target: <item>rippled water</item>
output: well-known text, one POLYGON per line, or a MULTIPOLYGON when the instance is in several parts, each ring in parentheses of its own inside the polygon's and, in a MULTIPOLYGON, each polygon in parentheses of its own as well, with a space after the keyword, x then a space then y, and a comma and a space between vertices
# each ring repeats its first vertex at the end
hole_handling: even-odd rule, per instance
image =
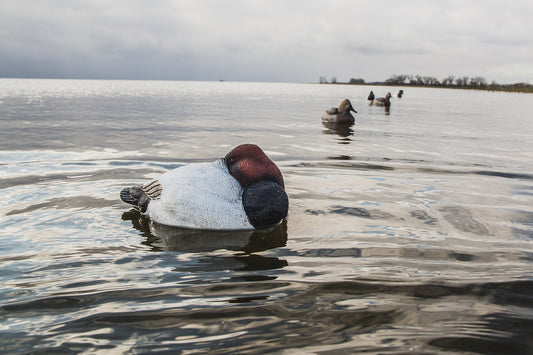
POLYGON ((527 353, 533 350, 533 122, 529 113, 532 95, 468 91, 407 88, 402 99, 394 98, 390 112, 368 105, 365 98, 371 88, 379 97, 398 88, 332 85, 206 82, 77 81, 0 79, 0 352, 102 353, 115 352, 306 353, 527 353), (251 232, 204 232, 154 225, 119 200, 120 188, 144 181, 174 167, 223 157, 233 146, 248 142, 259 144, 282 169, 290 200, 288 221, 271 230, 251 232), (321 113, 348 97, 357 110, 355 127, 322 126, 321 113))

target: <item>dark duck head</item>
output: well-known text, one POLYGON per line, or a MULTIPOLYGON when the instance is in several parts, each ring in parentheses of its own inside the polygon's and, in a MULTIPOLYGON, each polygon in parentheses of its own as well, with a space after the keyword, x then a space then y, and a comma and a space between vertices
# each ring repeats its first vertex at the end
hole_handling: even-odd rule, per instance
POLYGON ((251 224, 256 228, 266 228, 277 224, 288 215, 288 197, 284 189, 284 181, 281 172, 274 162, 268 158, 261 148, 253 144, 245 144, 236 147, 226 155, 224 159, 228 168, 229 173, 239 182, 243 189, 242 202, 246 213, 251 224))

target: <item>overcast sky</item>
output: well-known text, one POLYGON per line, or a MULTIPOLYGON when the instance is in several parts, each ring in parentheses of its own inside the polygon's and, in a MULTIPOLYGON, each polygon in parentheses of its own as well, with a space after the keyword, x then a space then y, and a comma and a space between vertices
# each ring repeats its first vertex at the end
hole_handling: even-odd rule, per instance
POLYGON ((358 1, 352 0, 246 0, 111 0, 0 0, 0 77, 135 79, 261 81, 302 82, 317 82, 320 76, 345 82, 352 78, 362 78, 368 81, 382 81, 396 74, 406 74, 434 76, 440 80, 448 75, 478 77, 501 83, 528 82, 533 84, 533 0, 478 0, 463 1, 395 0, 358 1))

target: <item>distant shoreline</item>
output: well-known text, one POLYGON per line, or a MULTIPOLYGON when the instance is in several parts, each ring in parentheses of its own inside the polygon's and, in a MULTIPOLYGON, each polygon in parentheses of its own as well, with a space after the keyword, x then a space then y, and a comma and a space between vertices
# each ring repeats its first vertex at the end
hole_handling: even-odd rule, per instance
POLYGON ((450 75, 440 80, 434 77, 430 76, 403 74, 394 74, 387 80, 380 82, 367 82, 362 78, 351 78, 347 83, 338 82, 336 77, 332 77, 329 83, 326 77, 320 75, 319 84, 326 84, 361 85, 369 86, 376 85, 384 86, 407 87, 442 88, 470 90, 495 91, 529 93, 533 93, 533 85, 526 82, 522 82, 510 84, 500 84, 493 81, 489 84, 485 78, 478 76, 473 77, 465 76, 458 76, 450 75))
POLYGON ((381 86, 404 87, 436 88, 451 89, 473 90, 486 91, 516 92, 517 93, 533 93, 533 85, 523 83, 511 84, 491 84, 484 86, 468 86, 446 85, 435 85, 413 84, 391 84, 383 82, 359 83, 347 83, 338 82, 334 83, 320 83, 318 84, 331 85, 348 85, 371 86, 381 86))

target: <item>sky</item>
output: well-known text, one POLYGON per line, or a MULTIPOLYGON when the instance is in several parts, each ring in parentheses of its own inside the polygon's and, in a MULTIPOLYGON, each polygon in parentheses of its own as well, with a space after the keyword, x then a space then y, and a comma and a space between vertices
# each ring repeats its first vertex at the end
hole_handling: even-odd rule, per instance
POLYGON ((533 0, 496 1, 420 0, 373 1, 345 0, 45 0, 0 0, 0 77, 171 80, 211 80, 277 82, 318 82, 320 77, 345 82, 353 78, 362 78, 368 82, 385 80, 396 74, 431 76, 440 80, 450 75, 476 77, 503 84, 521 82, 533 83, 533 0))

